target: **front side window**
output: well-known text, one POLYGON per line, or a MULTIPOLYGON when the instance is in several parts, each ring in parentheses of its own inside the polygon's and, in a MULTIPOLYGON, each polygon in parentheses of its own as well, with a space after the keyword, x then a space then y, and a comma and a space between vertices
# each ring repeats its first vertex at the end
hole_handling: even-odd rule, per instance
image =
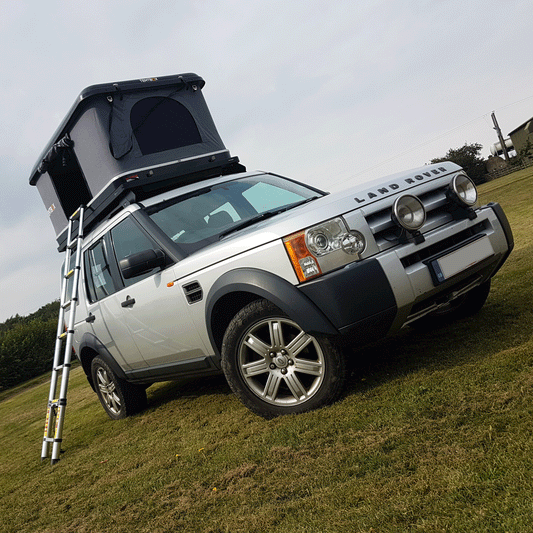
MULTIPOLYGON (((114 227, 111 231, 111 236, 118 264, 122 260, 133 254, 157 248, 152 240, 140 228, 130 216, 114 227)), ((127 279, 123 279, 125 286, 129 286, 155 273, 159 269, 154 269, 143 274, 127 279)))
POLYGON ((323 194, 300 184, 273 175, 258 175, 230 181, 185 195, 148 207, 145 211, 150 217, 178 246, 185 255, 218 241, 226 235, 262 219, 292 208, 322 195, 323 194))

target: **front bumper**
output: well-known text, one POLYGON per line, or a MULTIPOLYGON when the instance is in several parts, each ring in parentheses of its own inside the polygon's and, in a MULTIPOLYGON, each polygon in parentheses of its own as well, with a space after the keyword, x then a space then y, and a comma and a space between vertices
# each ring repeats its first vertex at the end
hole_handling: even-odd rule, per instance
POLYGON ((410 243, 401 245, 313 280, 300 286, 300 290, 328 317, 342 335, 356 330, 360 342, 375 340, 436 309, 450 300, 490 279, 506 260, 514 245, 511 228, 499 204, 490 204, 476 211, 477 217, 473 220, 459 220, 426 233, 424 242, 420 244, 410 243), (493 253, 460 270, 448 279, 438 281, 432 271, 433 262, 455 250, 459 250, 477 239, 482 239, 489 243, 493 253))

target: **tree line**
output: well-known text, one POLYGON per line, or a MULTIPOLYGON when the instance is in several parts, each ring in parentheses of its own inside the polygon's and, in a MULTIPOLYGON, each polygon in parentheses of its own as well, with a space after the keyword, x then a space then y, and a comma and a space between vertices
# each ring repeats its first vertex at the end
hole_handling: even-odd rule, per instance
MULTIPOLYGON (((471 179, 478 185, 487 181, 488 177, 486 166, 486 161, 480 154, 483 147, 480 143, 465 144, 462 147, 449 149, 444 157, 431 159, 430 163, 438 163, 446 161, 450 161, 455 163, 462 167, 471 179)), ((519 150, 516 156, 511 158, 510 165, 514 166, 525 160, 527 161, 533 155, 533 145, 529 138, 523 148, 519 150)))
POLYGON ((465 143, 461 148, 450 148, 444 157, 431 159, 431 163, 438 163, 446 161, 450 161, 462 167, 471 179, 477 184, 483 183, 487 180, 486 175, 487 174, 485 160, 479 155, 483 147, 480 143, 469 144, 465 143))
POLYGON ((44 306, 34 313, 27 316, 22 317, 17 314, 0 324, 0 391, 10 388, 42 374, 52 369, 53 358, 57 329, 57 323, 59 312, 59 302, 55 301, 44 306))

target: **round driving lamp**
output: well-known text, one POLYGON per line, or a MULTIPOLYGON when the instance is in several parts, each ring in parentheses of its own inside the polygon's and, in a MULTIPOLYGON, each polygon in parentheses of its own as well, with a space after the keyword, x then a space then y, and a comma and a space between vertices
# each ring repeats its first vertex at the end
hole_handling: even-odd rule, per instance
POLYGON ((451 187, 458 200, 463 204, 470 207, 476 204, 477 200, 477 189, 475 185, 472 180, 463 174, 459 174, 454 177, 451 183, 451 187))
POLYGON ((393 206, 392 213, 392 219, 397 225, 410 232, 416 232, 422 227, 426 219, 426 211, 421 201, 417 197, 410 195, 404 195, 396 199, 393 206))

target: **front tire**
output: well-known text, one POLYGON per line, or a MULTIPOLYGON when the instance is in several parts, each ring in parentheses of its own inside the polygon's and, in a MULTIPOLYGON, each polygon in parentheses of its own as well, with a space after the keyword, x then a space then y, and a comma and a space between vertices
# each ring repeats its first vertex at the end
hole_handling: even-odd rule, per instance
POLYGON ((413 322, 413 326, 427 328, 432 328, 472 316, 480 311, 487 300, 490 291, 491 283, 490 279, 465 294, 451 301, 445 306, 440 309, 413 322))
POLYGON ((147 404, 147 400, 146 391, 144 387, 129 383, 117 377, 108 364, 99 357, 95 357, 91 364, 91 374, 97 395, 104 409, 110 418, 115 420, 122 419, 139 412, 145 408, 147 404))
POLYGON ((330 403, 337 399, 341 393, 346 377, 346 366, 344 357, 338 348, 325 336, 308 334, 295 322, 270 302, 266 300, 257 300, 245 306, 231 321, 224 336, 222 348, 222 369, 232 390, 247 407, 258 415, 268 419, 285 414, 302 413, 330 403))

